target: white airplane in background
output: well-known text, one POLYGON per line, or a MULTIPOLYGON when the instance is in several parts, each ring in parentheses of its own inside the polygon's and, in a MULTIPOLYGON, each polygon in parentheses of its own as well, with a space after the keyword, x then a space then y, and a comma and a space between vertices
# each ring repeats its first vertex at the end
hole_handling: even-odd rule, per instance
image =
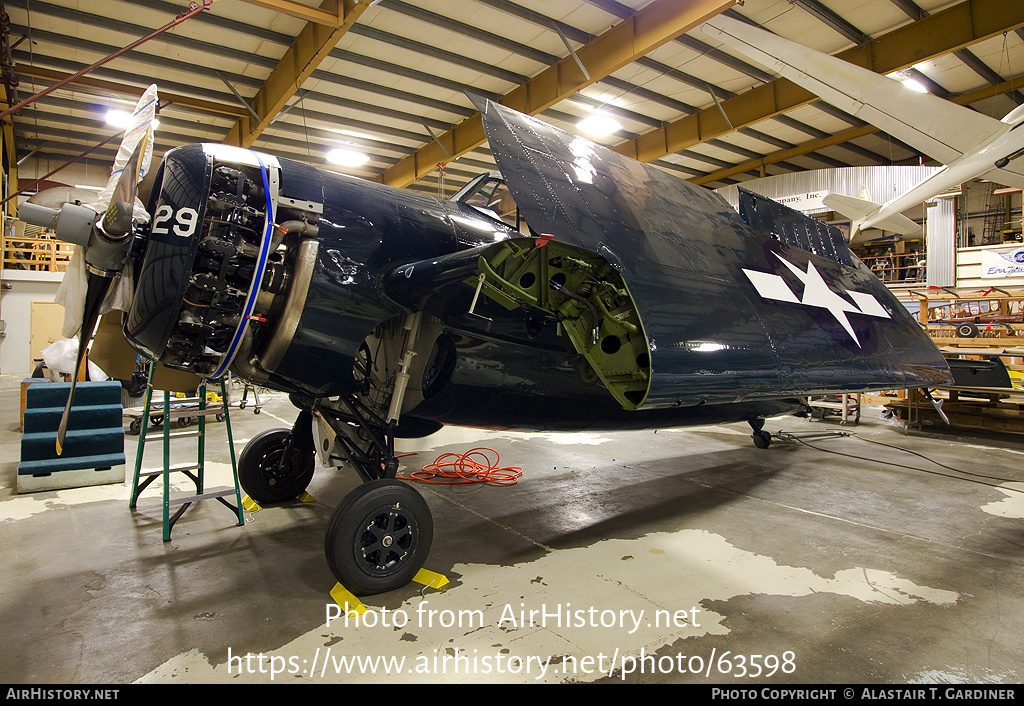
POLYGON ((900 213, 975 178, 984 178, 1006 186, 1024 189, 1024 163, 1010 163, 1024 154, 1024 106, 1016 107, 1000 121, 927 93, 916 92, 899 82, 832 56, 816 51, 729 17, 719 15, 702 25, 703 32, 817 95, 830 104, 868 122, 943 164, 943 168, 892 200, 882 204, 845 195, 831 194, 824 201, 826 206, 852 219, 850 241, 863 240, 860 235, 870 227, 903 233, 914 232, 919 226, 900 213))

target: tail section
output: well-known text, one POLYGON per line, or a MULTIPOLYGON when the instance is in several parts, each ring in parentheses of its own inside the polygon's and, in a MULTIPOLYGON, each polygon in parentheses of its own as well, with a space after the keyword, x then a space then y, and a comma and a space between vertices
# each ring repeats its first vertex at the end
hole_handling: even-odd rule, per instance
POLYGON ((850 243, 855 242, 862 231, 870 227, 904 234, 913 232, 919 229, 918 224, 899 213, 887 212, 883 205, 869 200, 838 194, 830 194, 823 199, 823 205, 851 219, 851 231, 850 243))

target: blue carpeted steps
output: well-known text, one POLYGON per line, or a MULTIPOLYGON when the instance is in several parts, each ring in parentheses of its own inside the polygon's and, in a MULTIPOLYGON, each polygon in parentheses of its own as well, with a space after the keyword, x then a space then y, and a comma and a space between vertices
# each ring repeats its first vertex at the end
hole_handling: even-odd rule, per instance
POLYGON ((115 381, 102 382, 81 382, 77 384, 62 454, 58 456, 56 450, 56 434, 71 385, 67 383, 42 382, 29 386, 26 392, 26 406, 21 447, 21 462, 18 468, 18 492, 24 492, 109 483, 123 482, 125 462, 120 383, 115 381))
MULTIPOLYGON (((122 407, 119 401, 115 404, 81 405, 76 404, 72 407, 69 420, 68 435, 74 430, 84 430, 101 428, 120 427, 122 416, 122 407)), ((60 406, 46 407, 36 409, 26 408, 24 433, 49 433, 51 437, 55 436, 63 410, 63 402, 60 406)))

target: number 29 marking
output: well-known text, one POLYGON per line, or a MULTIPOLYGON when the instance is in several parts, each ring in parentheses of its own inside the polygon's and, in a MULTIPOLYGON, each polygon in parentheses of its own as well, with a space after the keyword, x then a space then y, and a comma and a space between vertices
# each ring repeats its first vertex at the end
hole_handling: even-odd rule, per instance
POLYGON ((196 209, 188 207, 181 208, 175 213, 170 205, 161 205, 154 216, 151 232, 154 235, 166 235, 169 231, 167 225, 172 218, 175 222, 172 228, 175 235, 185 238, 192 236, 198 224, 198 213, 196 209))

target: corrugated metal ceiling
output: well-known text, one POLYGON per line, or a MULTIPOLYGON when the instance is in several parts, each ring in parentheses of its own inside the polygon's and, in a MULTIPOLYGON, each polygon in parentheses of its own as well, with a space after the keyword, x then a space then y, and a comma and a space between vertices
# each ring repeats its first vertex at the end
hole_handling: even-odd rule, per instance
MULTIPOLYGON (((327 151, 345 143, 370 153, 370 162, 349 172, 372 179, 475 114, 465 90, 492 97, 503 96, 568 55, 566 42, 576 50, 651 3, 646 0, 380 0, 371 4, 290 98, 289 107, 252 144, 255 149, 324 166, 327 151)), ((294 6, 297 0, 215 0, 204 12, 21 110, 14 118, 19 160, 32 153, 21 167, 23 175, 40 175, 86 151, 117 131, 103 123, 108 107, 130 108, 135 101, 124 94, 156 82, 162 97, 156 153, 187 142, 224 140, 236 116, 187 106, 184 97, 214 102, 221 110, 248 113, 232 92, 251 100, 309 22, 264 5, 294 6)), ((716 48, 716 42, 695 28, 540 112, 540 118, 574 132, 576 121, 598 108, 616 114, 623 128, 601 142, 614 146, 696 113, 717 111, 717 104, 775 79, 765 70, 716 48)), ((164 0, 7 0, 8 38, 21 100, 167 24, 188 5, 164 0)), ((892 33, 964 2, 981 5, 987 0, 749 0, 729 11, 818 50, 835 53, 892 33)), ((718 171, 863 125, 858 120, 818 101, 659 156, 654 162, 687 178, 703 177, 714 188, 758 176, 757 169, 715 179, 718 171)), ((953 97, 1024 76, 1024 31, 1011 25, 994 37, 946 51, 914 68, 940 93, 953 97)), ((921 154, 878 132, 767 164, 767 175, 828 167, 919 163, 921 154)), ((444 171, 445 196, 493 164, 485 144, 448 163, 444 171)), ((998 95, 972 105, 999 118, 1024 99, 1004 85, 998 95)), ((94 165, 110 164, 117 140, 82 160, 94 165)), ((437 194, 437 170, 409 186, 437 194)), ((1002 0, 1019 6, 1024 0, 1002 0)))

